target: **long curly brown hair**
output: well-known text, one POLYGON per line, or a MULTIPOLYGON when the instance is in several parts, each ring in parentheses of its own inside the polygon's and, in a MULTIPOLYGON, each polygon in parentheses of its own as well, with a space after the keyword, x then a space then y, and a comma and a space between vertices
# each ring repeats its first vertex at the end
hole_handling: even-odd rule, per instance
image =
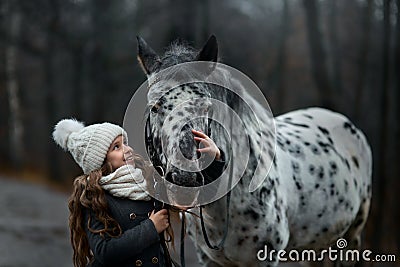
MULTIPOLYGON (((82 175, 75 178, 73 185, 73 191, 69 199, 68 205, 70 213, 69 217, 70 237, 73 250, 73 263, 75 267, 84 267, 94 260, 94 256, 90 249, 88 239, 85 230, 86 225, 89 225, 89 231, 98 234, 104 238, 106 234, 112 237, 117 237, 122 234, 122 230, 117 221, 108 214, 108 207, 104 191, 99 183, 100 178, 113 172, 111 164, 105 163, 100 169, 90 172, 89 175, 82 175), (87 222, 84 221, 84 209, 89 209, 93 211, 97 220, 99 220, 104 225, 104 229, 96 230, 90 228, 90 215, 87 222)), ((134 154, 135 167, 141 169, 146 180, 152 175, 152 169, 150 163, 146 161, 138 154, 134 154)), ((173 234, 172 227, 169 227, 166 232, 172 242, 173 242, 173 234)))

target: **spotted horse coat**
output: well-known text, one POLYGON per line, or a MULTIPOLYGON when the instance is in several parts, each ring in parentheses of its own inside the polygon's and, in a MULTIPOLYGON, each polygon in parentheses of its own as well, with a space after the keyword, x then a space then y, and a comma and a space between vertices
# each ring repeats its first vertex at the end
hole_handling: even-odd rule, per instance
MULTIPOLYGON (((345 238, 348 243, 346 249, 356 249, 360 247, 360 235, 366 222, 370 206, 372 157, 370 148, 364 134, 351 123, 349 119, 338 113, 320 108, 310 108, 293 111, 274 118, 276 134, 269 127, 263 128, 264 134, 262 138, 253 125, 255 121, 248 109, 235 106, 240 102, 234 96, 226 94, 212 86, 197 84, 184 85, 168 89, 168 81, 154 81, 150 83, 148 98, 151 133, 157 150, 157 162, 166 169, 166 178, 179 185, 194 186, 198 185, 198 175, 181 172, 170 165, 163 152, 175 153, 175 149, 181 149, 183 154, 189 157, 194 153, 195 144, 191 142, 190 128, 204 129, 211 128, 211 138, 225 150, 223 132, 205 121, 192 121, 189 129, 176 129, 173 118, 169 118, 170 125, 164 123, 169 113, 183 101, 187 101, 193 106, 205 111, 211 107, 207 100, 211 97, 224 101, 239 113, 246 126, 250 137, 250 155, 249 162, 243 176, 231 192, 229 231, 223 248, 219 250, 211 250, 205 243, 198 218, 188 216, 188 231, 195 244, 200 263, 204 266, 275 266, 279 263, 276 255, 261 262, 256 253, 267 246, 269 251, 313 249, 317 252, 334 245, 339 238, 345 238), (257 154, 263 152, 274 160, 267 177, 256 191, 250 193, 248 188, 257 163, 257 154), (271 139, 275 134, 276 146, 271 139), (260 151, 261 142, 266 150, 260 151), (164 136, 181 136, 174 139, 164 136)), ((178 43, 172 44, 167 52, 160 58, 139 36, 138 41, 138 58, 150 82, 160 70, 179 63, 197 60, 210 61, 217 61, 217 45, 215 37, 211 37, 200 52, 178 43)), ((225 221, 226 196, 205 206, 204 211, 204 220, 210 240, 214 245, 223 237, 225 221)), ((267 111, 243 89, 243 97, 262 123, 268 124, 261 115, 269 116, 267 111)), ((337 262, 341 266, 352 265, 352 262, 337 262)), ((185 118, 193 115, 181 113, 176 115, 185 118)), ((265 160, 257 164, 267 164, 265 160)), ((235 142, 235 133, 231 142, 235 142)))

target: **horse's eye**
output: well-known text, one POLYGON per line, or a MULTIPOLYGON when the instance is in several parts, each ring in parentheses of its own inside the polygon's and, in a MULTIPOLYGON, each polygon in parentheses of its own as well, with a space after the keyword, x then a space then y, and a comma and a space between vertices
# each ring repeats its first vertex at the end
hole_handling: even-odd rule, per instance
POLYGON ((158 111, 160 107, 161 106, 157 103, 151 108, 151 112, 154 113, 158 113, 158 111))

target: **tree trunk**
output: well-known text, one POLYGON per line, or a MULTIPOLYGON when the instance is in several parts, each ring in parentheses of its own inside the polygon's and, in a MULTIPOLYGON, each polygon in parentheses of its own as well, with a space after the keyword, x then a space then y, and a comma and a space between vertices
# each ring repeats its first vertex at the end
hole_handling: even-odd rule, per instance
POLYGON ((289 31, 290 23, 291 22, 289 12, 289 5, 288 0, 284 0, 283 5, 281 24, 280 37, 278 44, 278 53, 276 71, 276 84, 278 100, 278 105, 277 109, 279 113, 284 111, 285 109, 286 90, 285 85, 285 77, 287 61, 287 56, 286 43, 289 31))
POLYGON ((320 23, 319 14, 318 8, 316 0, 303 0, 303 4, 305 9, 306 21, 308 31, 309 49, 310 49, 311 63, 312 74, 321 100, 321 104, 325 107, 330 108, 334 107, 332 96, 332 89, 328 73, 326 61, 326 57, 325 50, 323 44, 323 38, 320 27, 319 28, 320 23))
POLYGON ((177 0, 175 1, 169 1, 168 10, 168 14, 170 18, 170 28, 167 32, 167 43, 173 41, 178 35, 180 39, 190 42, 188 44, 193 44, 196 40, 196 20, 194 19, 196 14, 194 7, 197 1, 191 0, 177 0))
POLYGON ((337 96, 339 96, 338 98, 339 100, 341 95, 343 84, 342 86, 341 65, 341 59, 340 46, 337 34, 337 0, 331 0, 329 3, 329 8, 330 10, 328 20, 329 25, 330 41, 331 50, 332 64, 332 84, 337 96))
MULTIPOLYGON (((396 140, 397 142, 395 150, 396 152, 400 151, 400 138, 398 138, 400 135, 400 74, 399 76, 400 70, 400 0, 396 0, 397 8, 397 14, 396 33, 395 31, 396 36, 395 65, 394 64, 397 81, 396 82, 396 88, 395 92, 397 93, 396 97, 395 106, 396 109, 395 120, 397 123, 397 129, 395 132, 395 136, 397 136, 396 140)), ((400 164, 396 164, 397 169, 395 173, 397 178, 395 181, 395 185, 393 188, 397 193, 400 189, 400 180, 398 179, 400 176, 400 164)), ((400 208, 396 208, 397 212, 395 212, 393 220, 395 222, 400 222, 400 208)), ((398 249, 400 246, 400 233, 398 229, 398 230, 396 243, 398 249)))
POLYGON ((362 108, 362 100, 364 96, 366 72, 367 72, 368 54, 369 54, 370 42, 371 22, 373 14, 373 0, 367 0, 367 3, 364 9, 363 15, 362 26, 361 24, 362 30, 362 35, 360 47, 359 60, 357 78, 355 91, 355 106, 354 104, 355 112, 355 120, 359 122, 362 108))
MULTIPOLYGON (((47 119, 47 128, 46 132, 51 136, 54 126, 59 118, 57 118, 58 97, 57 96, 57 86, 55 76, 56 74, 54 70, 54 59, 56 56, 56 41, 55 32, 57 31, 60 22, 58 1, 50 1, 51 16, 47 25, 47 44, 43 59, 44 61, 46 94, 45 106, 47 119)), ((62 179, 60 168, 60 160, 57 151, 58 149, 53 142, 47 142, 47 160, 49 175, 51 179, 58 180, 62 179)))
POLYGON ((10 41, 6 46, 5 51, 6 86, 8 95, 9 107, 9 134, 10 146, 9 155, 12 165, 16 168, 21 168, 23 163, 23 157, 24 153, 23 144, 23 134, 24 130, 22 121, 21 106, 19 96, 19 86, 17 74, 18 53, 17 42, 19 38, 21 23, 21 15, 18 9, 18 2, 7 0, 4 4, 6 18, 6 22, 9 33, 10 41))
POLYGON ((81 99, 83 95, 82 85, 83 81, 83 72, 84 72, 83 68, 84 62, 83 58, 84 56, 82 44, 77 44, 72 50, 74 55, 70 55, 73 57, 74 70, 73 75, 73 87, 72 91, 73 91, 72 95, 73 99, 72 103, 74 103, 72 110, 73 116, 75 117, 82 116, 82 110, 81 103, 82 103, 81 99))
POLYGON ((196 15, 197 17, 196 34, 197 32, 195 43, 200 45, 206 41, 209 37, 210 31, 209 32, 210 18, 210 14, 209 9, 210 7, 209 0, 204 0, 202 1, 196 1, 197 9, 198 11, 196 15))
POLYGON ((94 103, 90 104, 94 110, 93 115, 95 121, 104 120, 109 120, 114 116, 112 115, 113 107, 106 108, 110 103, 110 92, 115 88, 111 78, 110 57, 112 51, 110 43, 112 39, 113 25, 115 19, 110 12, 113 8, 113 1, 107 0, 91 0, 91 16, 93 21, 92 36, 94 43, 94 47, 90 56, 90 72, 92 87, 88 92, 88 99, 94 103), (103 15, 99 16, 99 14, 107 14, 103 15))
POLYGON ((393 236, 390 230, 396 228, 391 228, 390 226, 392 218, 385 213, 391 204, 390 201, 391 190, 387 193, 387 188, 390 181, 389 172, 387 171, 389 167, 387 163, 388 159, 388 135, 390 104, 389 98, 390 96, 390 59, 390 8, 391 0, 384 0, 384 7, 383 30, 384 34, 383 39, 382 59, 383 57, 382 80, 382 92, 380 105, 381 109, 380 144, 378 170, 378 174, 377 178, 380 182, 375 184, 379 186, 375 190, 378 194, 377 198, 375 198, 378 207, 377 212, 376 222, 375 226, 377 230, 375 233, 374 244, 379 244, 381 248, 391 248, 393 236), (386 216, 389 220, 385 219, 386 216))

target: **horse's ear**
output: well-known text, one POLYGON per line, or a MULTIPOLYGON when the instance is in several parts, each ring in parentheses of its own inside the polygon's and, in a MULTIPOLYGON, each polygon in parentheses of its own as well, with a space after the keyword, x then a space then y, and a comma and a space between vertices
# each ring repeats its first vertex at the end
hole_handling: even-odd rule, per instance
POLYGON ((159 56, 156 53, 144 40, 144 39, 139 36, 137 36, 138 48, 138 53, 137 58, 142 68, 146 75, 148 75, 157 70, 161 63, 159 56))
POLYGON ((196 61, 208 61, 217 62, 218 56, 218 46, 216 38, 214 35, 211 35, 210 37, 199 53, 196 58, 196 61))

